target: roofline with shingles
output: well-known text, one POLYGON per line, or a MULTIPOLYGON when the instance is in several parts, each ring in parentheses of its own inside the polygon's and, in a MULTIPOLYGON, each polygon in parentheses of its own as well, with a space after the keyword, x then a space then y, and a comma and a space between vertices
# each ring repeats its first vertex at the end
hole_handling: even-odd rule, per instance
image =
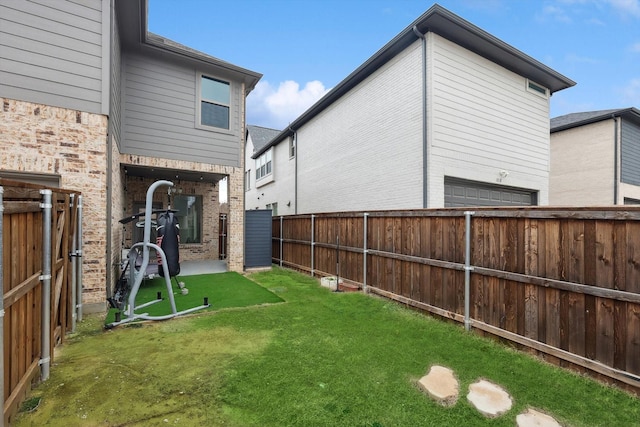
MULTIPOLYGON (((617 117, 625 117, 639 124, 640 124, 640 110, 634 107, 628 107, 630 108, 608 110, 594 111, 595 114, 585 119, 579 119, 550 128, 550 133, 553 133, 573 128, 582 126, 617 117), (596 114, 600 112, 602 114, 596 114)), ((564 116, 559 116, 552 119, 552 121, 559 118, 564 116)), ((570 114, 576 114, 575 112, 570 114)))

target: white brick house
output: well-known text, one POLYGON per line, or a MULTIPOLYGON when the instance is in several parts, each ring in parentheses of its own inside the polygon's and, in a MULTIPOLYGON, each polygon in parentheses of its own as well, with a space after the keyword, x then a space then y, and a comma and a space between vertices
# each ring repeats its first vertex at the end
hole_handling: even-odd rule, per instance
POLYGON ((636 108, 627 108, 573 113, 551 119, 551 154, 550 205, 579 206, 602 206, 632 204, 640 204, 640 111, 636 108))
POLYGON ((357 210, 434 208, 447 206, 548 204, 549 194, 549 102, 551 94, 574 85, 573 81, 436 4, 422 15, 293 122, 266 146, 254 153, 254 161, 272 149, 273 173, 257 179, 256 188, 268 198, 260 208, 276 201, 281 214, 357 210), (290 202, 290 210, 284 211, 279 207, 290 202), (292 138, 295 142, 295 154, 291 152, 292 138))

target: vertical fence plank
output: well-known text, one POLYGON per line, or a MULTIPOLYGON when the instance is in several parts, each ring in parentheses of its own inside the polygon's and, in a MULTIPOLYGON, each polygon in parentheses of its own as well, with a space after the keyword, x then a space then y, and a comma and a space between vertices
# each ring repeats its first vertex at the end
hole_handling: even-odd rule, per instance
MULTIPOLYGON (((484 251, 484 241, 485 237, 484 228, 484 218, 474 218, 472 215, 471 220, 472 225, 471 248, 471 266, 482 266, 484 263, 483 257, 484 251)), ((483 277, 472 272, 471 277, 472 307, 471 314, 472 318, 482 321, 484 321, 484 305, 483 303, 485 291, 483 277)))
POLYGON ((627 303, 627 321, 626 354, 625 368, 629 372, 640 374, 640 304, 627 303))
MULTIPOLYGON (((430 258, 431 252, 431 245, 430 232, 431 228, 430 224, 431 218, 427 217, 421 217, 418 219, 419 223, 420 241, 419 256, 426 259, 430 258)), ((431 304, 431 266, 427 265, 423 265, 421 269, 422 273, 422 279, 420 285, 420 295, 421 297, 420 301, 431 304)))
MULTIPOLYGON (((538 317, 539 313, 538 290, 537 286, 530 284, 524 285, 525 293, 525 301, 524 336, 529 338, 538 340, 538 317)), ((538 275, 538 259, 539 255, 538 242, 538 221, 534 219, 527 219, 525 222, 525 246, 526 250, 525 257, 525 274, 536 276, 538 275)))
MULTIPOLYGON (((456 225, 455 218, 449 217, 442 218, 442 250, 441 259, 447 261, 453 261, 455 257, 456 235, 456 225)), ((449 311, 456 311, 456 306, 455 302, 456 294, 455 272, 450 269, 443 269, 442 274, 442 307, 449 311)))
MULTIPOLYGON (((572 220, 566 221, 566 237, 564 258, 566 267, 566 280, 576 283, 585 283, 584 270, 585 251, 584 240, 585 234, 584 221, 572 220)), ((566 313, 568 329, 567 334, 567 349, 574 354, 585 355, 585 300, 584 295, 573 292, 567 292, 567 301, 568 309, 566 313)))
MULTIPOLYGON (((435 259, 442 259, 443 245, 443 233, 442 220, 439 216, 431 219, 431 240, 430 247, 431 251, 430 258, 435 259)), ((438 267, 432 267, 431 270, 430 284, 431 288, 431 303, 436 306, 442 307, 443 299, 443 269, 438 267)))
MULTIPOLYGON (((598 232, 599 222, 591 220, 584 223, 584 283, 591 286, 595 286, 597 279, 597 266, 600 261, 598 246, 602 244, 598 242, 598 232)), ((594 332, 596 328, 595 297, 590 295, 584 295, 584 356, 591 359, 595 359, 595 336, 594 332)))
MULTIPOLYGON (((546 277, 557 279, 561 279, 560 252, 560 225, 558 220, 547 220, 545 229, 546 235, 545 247, 544 249, 545 255, 546 277)), ((546 290, 545 336, 547 344, 560 348, 560 290, 548 288, 546 290)))

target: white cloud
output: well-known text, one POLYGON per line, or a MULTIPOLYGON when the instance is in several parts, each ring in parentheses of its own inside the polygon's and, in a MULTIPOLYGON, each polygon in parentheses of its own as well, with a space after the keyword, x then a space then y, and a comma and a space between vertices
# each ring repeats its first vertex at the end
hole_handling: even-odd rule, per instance
POLYGON ((630 49, 632 52, 636 52, 640 53, 640 42, 638 42, 634 44, 630 47, 630 49))
POLYGON ((550 4, 546 4, 542 10, 542 14, 537 15, 538 19, 544 22, 550 19, 560 22, 565 23, 571 23, 572 19, 569 16, 564 10, 565 9, 550 4))
POLYGON ((609 0, 609 2, 617 11, 626 16, 631 15, 636 17, 640 17, 640 0, 609 0))
POLYGON ((302 89, 297 82, 289 80, 280 83, 276 89, 267 81, 261 81, 247 98, 247 123, 278 129, 282 129, 294 120, 328 92, 323 83, 317 80, 306 83, 302 89))

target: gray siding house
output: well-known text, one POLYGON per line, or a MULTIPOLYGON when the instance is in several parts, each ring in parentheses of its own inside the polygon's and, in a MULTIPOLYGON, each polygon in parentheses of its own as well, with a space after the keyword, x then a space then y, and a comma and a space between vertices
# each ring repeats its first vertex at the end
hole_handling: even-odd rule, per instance
POLYGON ((219 189, 221 179, 228 181, 229 211, 229 249, 227 259, 229 270, 242 271, 244 262, 244 189, 245 99, 262 75, 147 32, 147 0, 87 0, 82 2, 67 0, 7 0, 0 3, 0 96, 2 103, 0 114, 0 176, 31 181, 82 191, 84 200, 83 303, 86 309, 104 310, 106 297, 119 270, 122 246, 129 247, 137 237, 135 231, 122 227, 118 220, 143 208, 148 185, 159 179, 167 179, 175 184, 175 195, 157 194, 153 206, 178 208, 181 226, 181 260, 218 259, 219 189))
POLYGON ((551 94, 575 85, 573 81, 444 8, 435 4, 384 46, 293 122, 267 145, 252 154, 255 162, 271 150, 272 172, 258 178, 254 188, 266 198, 253 201, 256 207, 265 208, 267 203, 277 202, 281 214, 361 210, 433 208, 453 206, 548 204, 549 196, 549 104, 551 94), (287 212, 280 208, 289 205, 287 212))
POLYGON ((640 109, 628 108, 573 113, 551 119, 551 162, 550 185, 550 204, 555 205, 584 206, 603 206, 633 204, 640 204, 640 109))

